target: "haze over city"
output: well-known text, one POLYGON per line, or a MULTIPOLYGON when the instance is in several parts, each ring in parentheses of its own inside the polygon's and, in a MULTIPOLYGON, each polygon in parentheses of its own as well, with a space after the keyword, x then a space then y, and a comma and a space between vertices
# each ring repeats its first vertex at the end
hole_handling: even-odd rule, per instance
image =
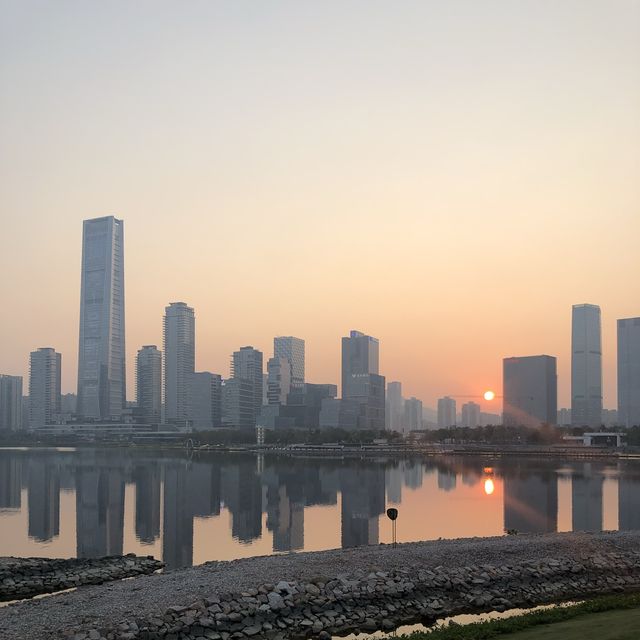
POLYGON ((169 301, 184 300, 196 310, 196 369, 228 373, 230 353, 247 343, 269 354, 273 335, 296 335, 306 340, 308 381, 340 382, 340 338, 354 327, 380 339, 380 369, 388 380, 402 380, 404 391, 433 407, 438 396, 500 391, 503 356, 547 354, 558 357, 558 406, 569 405, 571 304, 592 303, 602 308, 604 406, 616 405, 615 319, 638 315, 640 207, 640 4, 628 2, 507 3, 348 3, 314 5, 289 2, 256 6, 245 3, 57 3, 55 12, 33 2, 7 3, 0 10, 1 101, 0 202, 3 213, 0 253, 5 311, 0 322, 2 372, 28 377, 28 352, 49 345, 63 354, 62 391, 76 390, 82 219, 111 215, 124 219, 128 398, 134 399, 134 356, 142 344, 162 344, 162 316, 169 301))

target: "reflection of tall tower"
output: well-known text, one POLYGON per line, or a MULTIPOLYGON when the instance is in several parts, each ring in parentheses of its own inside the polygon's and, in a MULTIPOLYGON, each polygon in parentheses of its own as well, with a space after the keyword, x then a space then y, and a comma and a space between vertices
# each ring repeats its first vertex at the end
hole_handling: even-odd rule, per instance
POLYGON ((84 221, 83 227, 78 380, 78 414, 87 418, 104 419, 121 416, 126 401, 125 358, 125 334, 123 221, 109 216, 84 221))
POLYGON ((59 535, 60 493, 60 478, 58 469, 48 462, 41 458, 35 458, 29 461, 28 480, 28 536, 40 542, 46 542, 59 535))
POLYGON ((600 308, 596 305, 584 304, 572 306, 572 383, 571 387, 572 401, 572 425, 577 426, 584 426, 598 429, 601 425, 602 413, 602 368, 600 308))
POLYGON ((166 465, 164 469, 164 495, 162 552, 164 561, 168 569, 191 566, 193 562, 193 517, 190 506, 190 500, 187 471, 184 465, 180 463, 166 465))
POLYGON ((448 492, 453 490, 456 488, 457 480, 456 474, 453 470, 446 468, 438 468, 437 473, 437 479, 438 489, 448 492))
POLYGON ((411 489, 419 489, 423 483, 423 466, 421 462, 417 461, 406 461, 404 468, 404 482, 407 487, 411 489))
POLYGON ((506 531, 511 529, 527 533, 538 533, 555 532, 557 528, 557 513, 558 509, 557 494, 557 476, 553 470, 548 470, 543 474, 530 475, 518 469, 515 473, 507 472, 504 477, 504 527, 506 531))
POLYGON ((81 558, 111 555, 122 555, 123 547, 124 506, 125 483, 121 471, 115 468, 103 469, 95 468, 79 468, 77 472, 76 487, 76 512, 77 556, 81 558))
POLYGON ((631 469, 623 469, 626 473, 621 473, 618 481, 619 495, 619 502, 618 506, 619 516, 619 530, 640 530, 640 475, 632 475, 631 469))
POLYGON ((341 511, 342 529, 341 533, 342 547, 346 548, 364 545, 377 544, 379 540, 379 529, 378 518, 385 510, 385 475, 382 466, 369 466, 346 467, 341 470, 341 494, 342 500, 341 511))
POLYGON ((15 456, 15 452, 11 451, 5 452, 0 452, 0 510, 19 510, 21 507, 21 491, 22 461, 15 456))
POLYGON ((403 472, 401 467, 398 465, 390 467, 385 470, 385 476, 386 492, 388 500, 391 504, 400 504, 402 499, 402 492, 403 472))
POLYGON ((582 473, 577 472, 572 475, 572 531, 591 531, 595 532, 602 531, 603 517, 603 476, 593 472, 590 463, 584 463, 582 473))
POLYGON ((241 460, 236 464, 223 467, 222 472, 222 497, 232 515, 232 536, 243 542, 250 542, 261 537, 262 531, 262 490, 260 481, 255 471, 255 466, 249 461, 241 460))
POLYGON ((151 544, 160 536, 160 492, 161 488, 160 469, 152 462, 135 467, 133 474, 133 478, 135 485, 135 528, 136 536, 142 543, 151 544))
POLYGON ((617 351, 618 391, 618 418, 619 424, 628 428, 640 424, 640 317, 617 319, 617 338, 618 346, 617 351))

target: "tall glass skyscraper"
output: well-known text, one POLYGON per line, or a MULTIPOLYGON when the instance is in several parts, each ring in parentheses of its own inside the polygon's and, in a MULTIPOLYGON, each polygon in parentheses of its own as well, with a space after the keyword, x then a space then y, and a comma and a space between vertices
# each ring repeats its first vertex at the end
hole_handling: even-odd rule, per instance
POLYGON ((123 221, 111 216, 83 221, 83 228, 78 379, 78 414, 86 418, 103 420, 121 416, 126 400, 125 353, 125 335, 123 221))
POLYGON ((603 398, 602 392, 601 314, 599 306, 590 304, 573 305, 572 312, 572 358, 571 365, 572 425, 596 428, 601 427, 603 398))
POLYGON ((617 357, 618 379, 618 420, 620 425, 628 427, 640 425, 640 317, 617 320, 617 332, 618 352, 617 357))
POLYGON ((274 337, 274 358, 284 358, 290 363, 290 369, 291 385, 295 387, 304 385, 305 379, 305 344, 304 340, 296 337, 288 336, 274 337))

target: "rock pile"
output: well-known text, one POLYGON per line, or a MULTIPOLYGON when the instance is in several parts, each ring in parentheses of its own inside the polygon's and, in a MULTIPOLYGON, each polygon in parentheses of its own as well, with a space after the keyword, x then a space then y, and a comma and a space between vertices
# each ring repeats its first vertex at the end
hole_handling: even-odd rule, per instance
POLYGON ((626 590, 640 589, 640 553, 632 551, 621 553, 615 552, 569 559, 548 559, 501 565, 476 565, 454 568, 437 567, 432 569, 415 566, 386 571, 362 571, 330 577, 321 575, 304 582, 282 581, 275 584, 263 584, 240 593, 211 595, 186 606, 171 606, 162 614, 124 621, 112 627, 68 630, 65 635, 76 640, 236 640, 250 638, 266 638, 276 640, 311 638, 327 640, 334 635, 360 631, 391 630, 400 625, 419 621, 432 622, 438 618, 462 613, 509 609, 626 590))
POLYGON ((32 558, 4 558, 0 560, 0 601, 21 599, 89 584, 99 584, 113 580, 145 574, 150 574, 165 566, 162 562, 155 560, 152 556, 140 557, 131 554, 126 556, 114 556, 95 559, 54 559, 32 558))

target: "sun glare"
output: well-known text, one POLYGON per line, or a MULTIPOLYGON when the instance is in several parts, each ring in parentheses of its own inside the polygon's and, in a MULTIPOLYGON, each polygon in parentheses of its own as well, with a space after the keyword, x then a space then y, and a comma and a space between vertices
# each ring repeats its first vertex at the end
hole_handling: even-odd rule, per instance
POLYGON ((495 394, 493 391, 489 390, 487 390, 486 392, 485 390, 484 396, 483 396, 486 401, 491 401, 495 399, 495 394))
POLYGON ((490 495, 493 494, 495 488, 493 480, 491 478, 487 478, 484 482, 484 490, 486 495, 490 495))

